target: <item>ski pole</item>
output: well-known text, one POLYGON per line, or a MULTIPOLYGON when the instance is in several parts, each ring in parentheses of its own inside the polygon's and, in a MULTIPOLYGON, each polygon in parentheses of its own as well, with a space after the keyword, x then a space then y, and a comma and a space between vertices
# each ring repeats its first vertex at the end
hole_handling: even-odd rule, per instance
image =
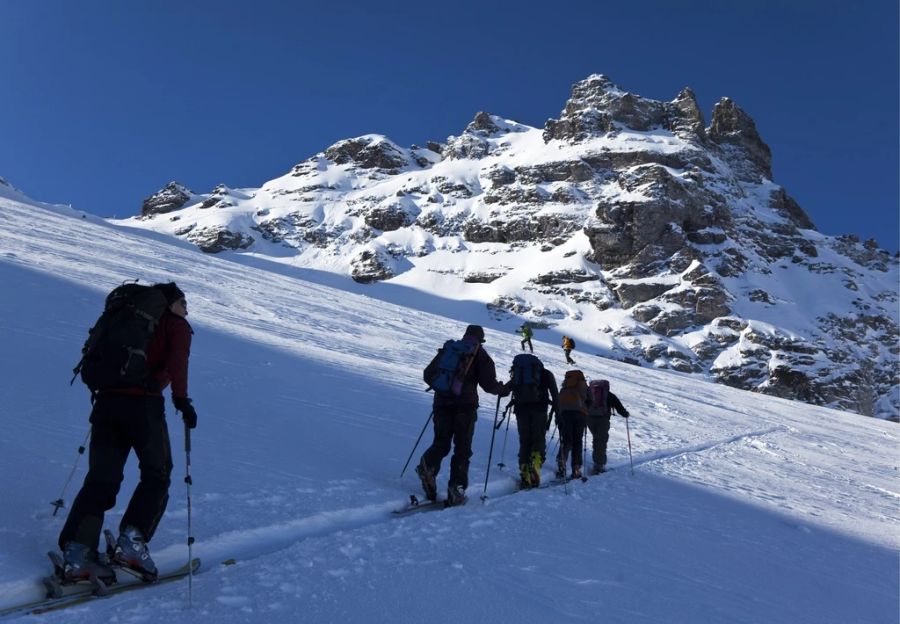
POLYGON ((631 474, 633 477, 634 473, 632 450, 630 435, 629 419, 625 417, 626 425, 627 439, 628 441, 629 455, 631 467, 631 474))
POLYGON ((78 453, 68 476, 63 487, 59 498, 50 503, 54 507, 53 516, 56 516, 59 509, 66 507, 64 499, 66 491, 74 475, 81 457, 84 453, 93 428, 89 428, 84 441, 78 449, 78 453))
MULTIPOLYGON (((507 419, 507 416, 511 406, 513 405, 511 401, 507 406, 504 411, 503 419, 506 419, 506 425, 506 429, 504 437, 504 441, 502 449, 500 462, 498 463, 498 467, 502 470, 505 466, 504 460, 505 456, 505 452, 507 444, 508 435, 511 417, 507 419)), ((502 425, 502 418, 501 423, 502 425)))
MULTIPOLYGON (((558 429, 559 435, 556 442, 554 443, 553 450, 559 449, 555 454, 552 450, 549 456, 555 456, 557 467, 558 470, 561 465, 563 467, 562 476, 565 494, 568 495, 567 480, 565 476, 565 466, 567 462, 567 455, 565 452, 565 441, 562 440, 563 434, 563 429, 561 425, 558 429)), ((557 424, 559 424, 560 415, 557 413, 557 424)), ((568 424, 565 421, 563 425, 568 424)))
POLYGON ((190 472, 191 462, 190 458, 191 448, 191 438, 190 429, 186 421, 184 425, 185 433, 185 454, 186 464, 184 481, 186 485, 187 499, 187 525, 188 565, 189 574, 188 593, 188 608, 192 608, 192 594, 193 566, 192 547, 194 542, 194 538, 192 534, 192 517, 191 494, 192 478, 190 472))
POLYGON ((406 462, 400 476, 402 478, 413 456, 418 445, 434 414, 433 408, 426 422, 406 462))
POLYGON ((583 472, 586 468, 586 460, 587 438, 587 426, 585 425, 583 436, 583 447, 582 470, 582 477, 584 478, 583 472))
POLYGON ((499 414, 499 410, 501 399, 499 395, 495 412, 494 426, 492 428, 492 435, 490 448, 483 493, 481 498, 483 504, 487 498, 487 488, 490 469, 492 458, 492 453, 497 427, 497 422, 499 414))

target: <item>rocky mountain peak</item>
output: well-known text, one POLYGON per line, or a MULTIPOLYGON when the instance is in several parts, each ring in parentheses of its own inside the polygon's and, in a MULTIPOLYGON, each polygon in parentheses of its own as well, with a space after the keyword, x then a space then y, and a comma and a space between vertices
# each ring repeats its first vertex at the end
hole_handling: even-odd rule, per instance
POLYGON ((771 150, 761 138, 751 117, 727 97, 723 97, 714 107, 711 123, 707 131, 708 136, 719 145, 730 149, 732 163, 742 165, 747 161, 754 166, 750 169, 738 165, 737 170, 752 177, 771 179, 771 150))
POLYGON ((787 190, 771 181, 771 155, 749 115, 726 97, 716 105, 708 129, 691 88, 682 89, 672 101, 655 101, 626 91, 600 73, 575 84, 559 119, 550 119, 541 131, 480 110, 459 136, 406 149, 375 133, 338 142, 258 189, 232 189, 223 185, 200 197, 173 182, 147 202, 141 214, 178 210, 178 215, 138 223, 186 239, 208 252, 249 250, 257 254, 296 255, 296 265, 344 273, 361 284, 395 279, 457 301, 481 301, 493 322, 512 326, 528 319, 534 327, 562 331, 608 356, 638 364, 698 374, 736 387, 871 414, 897 413, 900 343, 897 284, 900 262, 870 242, 822 235, 787 190))
POLYGON ((493 116, 483 111, 479 111, 475 116, 472 122, 469 123, 465 130, 466 133, 473 134, 480 134, 490 136, 500 131, 500 128, 494 120, 493 116))
POLYGON ((366 135, 359 137, 340 141, 327 148, 324 152, 324 156, 336 164, 352 164, 364 169, 381 169, 397 172, 395 171, 410 164, 407 154, 395 144, 380 135, 366 135))
POLYGON ((689 140, 703 140, 705 136, 703 117, 693 91, 688 88, 683 89, 672 102, 664 102, 645 98, 623 90, 604 75, 596 74, 575 85, 559 119, 551 119, 545 124, 544 139, 548 142, 554 139, 572 142, 580 142, 622 129, 649 131, 653 129, 665 129, 689 140))
POLYGON ((625 94, 623 89, 613 82, 610 78, 603 74, 594 74, 574 84, 571 91, 571 96, 567 105, 570 104, 574 107, 579 105, 583 108, 590 106, 592 102, 600 103, 612 96, 625 94))
POLYGON ((677 134, 685 138, 705 138, 704 120, 695 95, 689 87, 685 87, 671 103, 674 114, 672 121, 672 130, 677 134))
POLYGON ((144 200, 142 205, 141 212, 141 217, 149 217, 156 214, 162 214, 178 210, 187 204, 195 194, 185 186, 175 181, 171 181, 161 189, 144 200))

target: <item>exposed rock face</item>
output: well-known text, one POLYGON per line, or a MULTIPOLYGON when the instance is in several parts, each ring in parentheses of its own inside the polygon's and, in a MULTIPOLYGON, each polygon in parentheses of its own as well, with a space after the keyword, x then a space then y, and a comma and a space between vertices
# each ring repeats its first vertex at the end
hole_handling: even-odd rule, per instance
POLYGON ((168 213, 181 208, 189 202, 194 193, 178 182, 172 181, 159 191, 145 199, 142 205, 141 212, 141 217, 150 217, 156 214, 168 213))
POLYGON ((370 283, 385 280, 394 277, 394 273, 390 266, 390 260, 385 254, 373 249, 363 249, 353 260, 351 264, 351 276, 354 281, 361 283, 370 283))
POLYGON ((192 229, 187 235, 187 239, 198 246, 201 250, 207 253, 216 253, 227 250, 245 249, 251 246, 254 241, 253 237, 241 232, 232 232, 226 228, 209 227, 205 228, 192 229))
POLYGON ((337 142, 259 189, 230 189, 223 185, 199 197, 174 182, 145 202, 142 216, 178 210, 173 216, 141 223, 191 240, 207 252, 253 248, 253 252, 296 253, 300 262, 325 270, 343 270, 359 283, 387 280, 406 272, 412 283, 431 284, 436 275, 468 301, 482 301, 495 322, 557 328, 579 338, 580 346, 632 363, 700 374, 736 387, 884 417, 900 412, 900 349, 898 345, 900 264, 873 241, 819 235, 808 215, 772 177, 770 151, 749 115, 727 97, 716 104, 707 128, 693 92, 685 87, 671 102, 654 101, 626 91, 601 74, 576 83, 560 115, 539 130, 480 111, 458 136, 405 149, 375 134, 337 142))
POLYGON ((367 136, 338 142, 324 151, 325 157, 337 164, 353 164, 365 169, 375 168, 389 170, 396 170, 409 164, 406 155, 394 145, 388 141, 380 141, 367 136))
POLYGON ((657 128, 668 130, 688 139, 702 139, 704 135, 702 116, 693 93, 688 87, 682 90, 673 102, 660 102, 646 99, 624 91, 603 75, 595 75, 578 83, 573 87, 571 96, 559 120, 551 119, 545 124, 544 141, 557 140, 580 142, 601 134, 613 132, 623 127, 638 131, 647 131, 657 128))
POLYGON ((724 149, 735 169, 751 178, 758 176, 768 179, 772 179, 771 166, 771 150, 762 140, 752 119, 728 97, 721 99, 715 106, 708 134, 709 138, 724 149))
POLYGON ((383 231, 393 231, 410 225, 414 222, 420 211, 414 202, 403 199, 390 200, 375 207, 365 213, 364 220, 369 227, 383 231))

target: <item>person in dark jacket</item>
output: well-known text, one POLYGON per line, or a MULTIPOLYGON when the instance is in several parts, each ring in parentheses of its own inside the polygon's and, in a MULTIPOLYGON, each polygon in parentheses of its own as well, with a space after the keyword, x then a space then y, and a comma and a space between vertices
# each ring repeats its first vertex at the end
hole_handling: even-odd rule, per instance
POLYGON ((158 390, 148 390, 153 384, 134 387, 101 388, 96 395, 90 417, 91 429, 88 472, 57 540, 64 554, 64 576, 70 580, 90 578, 93 573, 106 578, 112 572, 98 561, 97 548, 106 512, 115 505, 128 455, 133 448, 139 460, 140 479, 121 521, 114 556, 115 562, 135 570, 148 580, 156 578, 157 570, 147 547, 167 506, 170 475, 173 466, 162 391, 171 384, 172 401, 188 428, 196 428, 197 414, 188 395, 188 364, 193 331, 187 321, 187 301, 175 282, 154 285, 166 296, 168 308, 160 319, 147 353, 147 363, 158 390))
POLYGON ((516 418, 520 446, 518 456, 521 488, 526 489, 540 486, 540 473, 546 451, 546 433, 552 421, 552 415, 558 408, 558 390, 555 378, 551 372, 545 368, 541 370, 540 397, 538 401, 526 402, 519 400, 513 392, 513 407, 516 418), (552 408, 548 415, 548 407, 552 408))
POLYGON ((629 414, 616 395, 609 391, 609 380, 593 380, 589 385, 592 401, 588 409, 587 426, 592 436, 592 454, 593 466, 590 474, 595 475, 603 473, 607 462, 607 448, 612 410, 616 410, 623 418, 628 418, 629 414))
MULTIPOLYGON (((464 376, 459 395, 449 392, 435 391, 433 402, 433 417, 434 437, 432 445, 424 452, 416 469, 428 498, 435 501, 437 497, 436 477, 440 470, 442 460, 450 453, 452 443, 453 453, 450 462, 447 505, 459 505, 466 501, 465 491, 468 486, 468 468, 472 453, 471 448, 478 407, 478 386, 488 393, 503 397, 509 394, 508 387, 497 380, 494 362, 481 345, 485 342, 484 331, 480 325, 468 325, 462 340, 471 343, 475 348, 474 358, 464 376)), ((422 373, 425 381, 430 387, 436 375, 443 350, 439 351, 422 373)))

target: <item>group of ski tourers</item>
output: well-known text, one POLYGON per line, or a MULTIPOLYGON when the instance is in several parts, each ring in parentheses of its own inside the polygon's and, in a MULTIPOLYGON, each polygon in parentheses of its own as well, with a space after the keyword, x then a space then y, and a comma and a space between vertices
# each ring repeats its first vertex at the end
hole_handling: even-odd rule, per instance
POLYGON ((571 462, 570 478, 582 478, 584 456, 583 439, 587 427, 592 435, 592 474, 601 474, 606 468, 610 419, 613 409, 626 419, 629 414, 620 401, 610 390, 608 380, 587 381, 582 371, 575 368, 566 372, 560 388, 555 377, 532 352, 524 353, 525 345, 531 346, 531 328, 523 325, 522 353, 513 358, 509 382, 498 382, 494 362, 483 346, 486 334, 480 325, 468 325, 462 340, 448 340, 423 371, 423 379, 434 394, 432 415, 434 431, 433 443, 422 455, 416 469, 427 499, 434 501, 438 495, 436 479, 442 461, 452 448, 446 506, 465 504, 473 436, 479 402, 477 388, 498 396, 498 412, 500 398, 512 395, 511 406, 515 414, 520 442, 518 457, 521 488, 534 488, 540 485, 542 466, 546 458, 546 435, 555 420, 559 433, 560 445, 556 460, 556 479, 566 480, 566 464, 571 462))
MULTIPOLYGON (((75 371, 91 391, 89 466, 85 480, 73 503, 58 540, 63 557, 51 552, 57 581, 63 584, 87 581, 96 584, 115 582, 115 567, 121 567, 149 582, 159 574, 147 547, 165 511, 173 464, 162 391, 171 384, 172 403, 183 419, 188 450, 191 430, 197 426, 197 414, 188 395, 188 365, 193 331, 187 321, 187 303, 184 292, 173 282, 145 286, 135 283, 122 284, 107 296, 103 313, 91 329, 75 371), (114 506, 131 449, 139 459, 140 479, 120 523, 118 537, 106 531, 107 550, 101 555, 97 552, 106 512, 114 506)), ((448 340, 424 370, 424 380, 434 392, 433 411, 434 441, 421 457, 416 469, 428 499, 437 500, 436 476, 443 460, 453 447, 446 505, 464 504, 478 401, 477 387, 502 398, 511 394, 520 439, 519 464, 522 488, 537 487, 546 452, 545 436, 555 418, 561 441, 557 462, 557 477, 564 479, 567 460, 571 459, 571 477, 582 477, 582 437, 587 426, 593 435, 593 473, 604 472, 611 409, 628 418, 629 414, 602 379, 588 384, 581 370, 568 370, 559 389, 553 375, 532 352, 515 356, 508 383, 498 382, 494 362, 483 347, 486 338, 482 326, 470 325, 461 340, 448 340)), ((531 351, 531 328, 522 331, 531 351)), ((567 361, 572 347, 564 339, 567 361)))

